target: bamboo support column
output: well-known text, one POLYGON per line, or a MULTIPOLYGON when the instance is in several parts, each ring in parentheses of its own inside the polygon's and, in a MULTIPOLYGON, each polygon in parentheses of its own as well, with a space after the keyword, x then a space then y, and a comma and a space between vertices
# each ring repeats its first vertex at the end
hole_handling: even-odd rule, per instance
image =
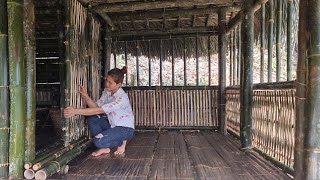
POLYGON ((307 49, 307 19, 306 15, 307 9, 307 1, 301 1, 299 8, 299 17, 298 46, 298 59, 297 66, 296 95, 296 111, 295 142, 294 146, 295 150, 294 155, 294 177, 299 180, 305 179, 305 172, 303 162, 304 154, 303 156, 304 150, 304 140, 305 136, 304 132, 305 126, 304 128, 305 116, 305 105, 307 89, 306 90, 307 74, 307 53, 306 55, 307 49))
POLYGON ((108 35, 106 31, 105 34, 106 32, 105 43, 105 54, 106 52, 105 56, 106 54, 105 61, 105 65, 104 76, 106 76, 108 71, 110 70, 111 56, 111 47, 112 41, 110 37, 108 35))
POLYGON ((272 82, 272 63, 273 45, 273 35, 274 17, 274 12, 273 14, 274 5, 273 0, 270 0, 268 1, 269 5, 269 26, 268 43, 268 82, 272 82))
POLYGON ((10 138, 9 153, 10 151, 9 160, 9 177, 15 179, 23 178, 23 169, 25 150, 25 134, 26 112, 26 108, 25 79, 26 79, 25 75, 24 49, 23 16, 23 0, 7 0, 8 12, 8 36, 9 58, 9 62, 10 106, 10 138))
MULTIPOLYGON (((304 110, 305 119, 298 119, 299 131, 301 127, 303 136, 299 136, 298 138, 304 137, 303 158, 303 162, 301 170, 303 170, 305 174, 302 175, 301 179, 311 180, 312 179, 320 179, 320 153, 319 155, 320 143, 319 139, 320 133, 320 129, 319 131, 320 123, 319 119, 320 113, 320 108, 319 104, 320 100, 320 93, 319 89, 320 85, 320 50, 319 46, 320 42, 320 1, 316 0, 306 0, 306 9, 303 9, 300 18, 306 21, 307 33, 303 35, 304 34, 299 33, 299 40, 303 39, 308 41, 299 42, 299 44, 306 44, 307 50, 308 51, 303 51, 305 49, 301 49, 302 51, 299 51, 299 58, 307 52, 307 56, 300 59, 301 63, 308 62, 306 92, 306 96, 304 110), (309 40, 305 39, 307 34, 308 39, 309 40), (303 18, 307 16, 307 19, 303 18), (305 124, 301 123, 305 122, 305 124)), ((298 110, 298 116, 302 115, 301 111, 298 110)), ((302 24, 299 28, 299 30, 303 31, 302 24)), ((297 135, 301 135, 298 130, 297 135)), ((295 163, 301 163, 296 161, 295 159, 295 163)), ((301 7, 304 3, 300 4, 301 7)), ((302 149, 296 149, 298 151, 302 149)))
POLYGON ((199 86, 199 54, 198 50, 199 52, 199 48, 198 45, 199 47, 199 43, 198 40, 199 42, 199 38, 197 35, 196 38, 196 53, 195 51, 196 55, 195 53, 196 59, 196 86, 199 86))
POLYGON ((184 86, 187 86, 187 80, 186 65, 186 38, 183 38, 183 55, 184 69, 184 86))
POLYGON ((288 0, 287 7, 287 81, 291 81, 292 79, 292 50, 293 36, 292 32, 293 24, 293 0, 288 0))
POLYGON ((150 87, 152 83, 151 82, 151 64, 150 49, 150 39, 148 42, 148 74, 149 78, 148 76, 149 80, 148 79, 149 82, 148 84, 149 86, 150 87))
POLYGON ((261 41, 261 45, 260 54, 261 52, 260 61, 260 83, 264 83, 264 71, 265 55, 265 4, 264 2, 261 6, 261 32, 260 37, 261 41))
POLYGON ((251 129, 252 123, 252 90, 253 86, 252 69, 253 65, 254 33, 254 22, 253 24, 254 16, 254 11, 249 7, 253 6, 254 0, 248 0, 243 3, 242 8, 244 10, 244 14, 242 23, 243 41, 242 39, 243 47, 242 51, 243 53, 242 64, 243 64, 242 68, 243 76, 241 76, 240 91, 241 94, 240 99, 240 110, 241 108, 240 117, 240 136, 241 144, 242 148, 250 148, 252 145, 251 135, 252 131, 251 129))
POLYGON ((225 107, 226 99, 225 95, 226 81, 226 10, 222 8, 222 9, 219 10, 218 16, 219 36, 218 34, 219 62, 219 107, 218 119, 220 127, 220 131, 225 134, 226 134, 227 131, 225 119, 225 107))
POLYGON ((163 42, 164 41, 160 40, 160 77, 159 78, 160 82, 160 86, 164 85, 163 84, 162 79, 163 72, 162 74, 162 62, 164 57, 163 52, 163 42))
POLYGON ((65 0, 59 0, 58 3, 58 20, 59 38, 59 59, 60 65, 59 63, 59 67, 60 91, 60 100, 61 116, 62 118, 62 114, 64 105, 64 101, 65 97, 64 97, 65 79, 65 62, 64 55, 65 51, 64 46, 64 36, 65 38, 64 31, 64 18, 63 20, 64 15, 63 2, 65 0))
POLYGON ((25 54, 26 54, 25 58, 27 68, 26 71, 26 81, 27 107, 26 126, 25 130, 26 134, 25 139, 25 162, 32 162, 35 158, 35 136, 36 114, 36 76, 35 47, 35 7, 34 0, 24 0, 24 16, 25 18, 24 23, 25 45, 25 54))
POLYGON ((137 85, 138 86, 140 85, 140 81, 139 78, 140 80, 139 73, 139 61, 140 51, 139 42, 138 41, 134 42, 136 43, 136 71, 137 85))
POLYGON ((237 70, 238 84, 240 84, 241 76, 241 65, 242 49, 242 43, 241 28, 241 23, 238 28, 239 29, 238 32, 238 51, 237 66, 237 70))
POLYGON ((208 43, 207 47, 208 51, 208 72, 209 70, 208 75, 208 86, 211 86, 211 40, 210 42, 211 37, 209 35, 208 38, 208 43))
POLYGON ((0 103, 0 153, 0 179, 8 179, 8 170, 9 164, 8 160, 9 152, 9 98, 8 84, 9 86, 8 79, 8 36, 7 15, 7 11, 6 0, 0 0, 0 57, 0 103))
POLYGON ((281 38, 282 14, 282 0, 277 0, 277 18, 276 41, 276 81, 279 82, 281 78, 281 38))
MULTIPOLYGON (((128 63, 127 52, 127 41, 125 41, 125 51, 124 49, 125 53, 124 51, 125 55, 125 66, 128 67, 128 63)), ((128 74, 126 74, 126 82, 125 80, 127 86, 128 84, 128 74)))
POLYGON ((237 68, 236 53, 236 42, 237 44, 236 37, 236 28, 232 31, 233 41, 233 45, 232 43, 233 49, 233 56, 232 61, 233 65, 232 82, 233 80, 232 84, 235 85, 236 85, 236 78, 237 68))
POLYGON ((172 86, 176 85, 175 84, 175 59, 174 52, 175 54, 174 47, 174 39, 171 39, 171 50, 172 64, 172 86))

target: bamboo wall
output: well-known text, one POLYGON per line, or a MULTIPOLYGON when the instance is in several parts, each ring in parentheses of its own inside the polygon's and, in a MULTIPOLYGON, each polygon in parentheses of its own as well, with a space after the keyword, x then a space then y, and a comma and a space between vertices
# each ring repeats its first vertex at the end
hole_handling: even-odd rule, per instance
MULTIPOLYGON (((283 88, 279 87, 273 89, 259 88, 255 88, 253 92, 252 121, 252 141, 255 148, 261 153, 276 161, 280 162, 284 167, 293 168, 294 152, 294 139, 295 117, 295 89, 292 87, 285 87, 283 88)), ((236 88, 229 88, 226 91, 226 120, 228 131, 239 137, 240 135, 240 89, 236 88)))
POLYGON ((218 105, 217 100, 217 86, 209 89, 200 88, 198 89, 176 89, 172 87, 167 87, 167 88, 135 90, 127 88, 126 90, 128 93, 135 117, 136 125, 137 127, 152 128, 189 127, 187 128, 198 127, 213 128, 218 126, 218 118, 217 109, 218 105))

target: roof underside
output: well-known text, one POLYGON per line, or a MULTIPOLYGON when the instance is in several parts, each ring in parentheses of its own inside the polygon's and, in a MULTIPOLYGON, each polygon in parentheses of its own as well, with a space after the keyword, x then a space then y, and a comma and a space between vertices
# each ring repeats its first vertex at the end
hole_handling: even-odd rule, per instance
POLYGON ((241 5, 240 0, 182 0, 130 0, 80 0, 80 2, 87 6, 92 13, 97 14, 108 24, 109 35, 116 37, 149 36, 189 34, 199 34, 204 33, 211 34, 217 32, 218 20, 218 10, 221 8, 226 8, 227 12, 227 24, 231 17, 236 15, 239 10, 241 5))

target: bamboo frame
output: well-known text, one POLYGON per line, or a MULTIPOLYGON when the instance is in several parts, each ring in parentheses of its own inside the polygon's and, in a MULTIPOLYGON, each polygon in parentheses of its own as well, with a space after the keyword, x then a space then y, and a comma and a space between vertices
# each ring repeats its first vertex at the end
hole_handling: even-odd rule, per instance
POLYGON ((7 7, 6 0, 1 0, 0 3, 0 17, 0 74, 1 72, 0 79, 0 103, 0 115, 1 113, 0 120, 0 175, 0 179, 8 179, 9 161, 8 163, 9 155, 9 91, 8 62, 9 64, 8 57, 8 30, 7 21, 8 23, 7 14, 7 7))
POLYGON ((219 111, 218 115, 220 130, 222 133, 226 134, 225 115, 225 106, 226 98, 224 92, 225 92, 226 82, 226 13, 225 9, 220 9, 218 16, 219 26, 218 44, 219 48, 219 98, 218 96, 219 102, 219 108, 218 106, 219 111))
POLYGON ((10 80, 9 84, 10 92, 10 138, 9 153, 10 151, 9 160, 10 165, 9 170, 9 178, 23 178, 23 174, 22 170, 24 158, 25 150, 25 133, 26 113, 26 109, 25 105, 26 101, 25 88, 25 73, 24 48, 23 25, 23 0, 7 0, 8 14, 8 36, 9 58, 9 72, 10 80))
POLYGON ((274 15, 273 11, 274 7, 274 3, 272 2, 275 0, 270 0, 268 1, 269 5, 269 26, 268 43, 268 82, 272 82, 272 63, 273 45, 273 33, 274 19, 274 15))
POLYGON ((276 80, 277 82, 281 80, 281 41, 282 19, 282 0, 277 0, 277 18, 276 35, 276 80))
POLYGON ((288 0, 287 3, 287 81, 291 81, 292 79, 292 48, 293 36, 292 32, 293 22, 293 0, 288 0))
POLYGON ((261 32, 260 36, 261 42, 260 59, 260 83, 264 83, 264 72, 265 66, 264 68, 265 58, 265 27, 265 18, 266 14, 265 9, 265 4, 264 2, 261 6, 261 17, 260 21, 261 25, 261 32))
POLYGON ((25 54, 27 70, 26 71, 27 74, 26 81, 27 107, 26 126, 25 131, 26 135, 25 136, 25 162, 31 161, 35 159, 35 136, 36 114, 36 77, 35 48, 35 5, 34 0, 28 0, 24 2, 24 15, 25 19, 24 21, 25 49, 25 54))
POLYGON ((307 10, 308 12, 307 5, 308 1, 301 1, 299 7, 299 20, 298 43, 298 63, 297 72, 296 95, 296 119, 295 134, 294 167, 294 177, 298 179, 305 179, 306 174, 304 163, 304 149, 305 129, 306 114, 305 110, 307 91, 306 85, 307 83, 307 63, 306 59, 307 55, 307 39, 309 39, 307 36, 308 33, 307 28, 308 24, 307 23, 307 10))
POLYGON ((254 24, 253 26, 254 12, 250 8, 254 2, 253 0, 249 0, 243 3, 244 18, 242 20, 242 28, 243 38, 242 42, 244 47, 242 50, 243 54, 243 59, 242 57, 243 64, 242 68, 243 76, 241 76, 240 91, 241 96, 240 97, 240 107, 241 111, 240 116, 240 132, 241 148, 250 148, 252 145, 252 141, 251 137, 252 129, 251 131, 252 121, 251 117, 252 113, 251 111, 252 109, 252 84, 253 80, 252 76, 253 58, 253 53, 254 31, 254 24))

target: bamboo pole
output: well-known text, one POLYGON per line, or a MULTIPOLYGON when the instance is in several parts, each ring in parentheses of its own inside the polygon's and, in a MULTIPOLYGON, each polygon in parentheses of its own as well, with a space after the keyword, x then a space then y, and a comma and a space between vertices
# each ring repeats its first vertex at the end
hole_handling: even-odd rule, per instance
MULTIPOLYGON (((303 157, 304 161, 303 165, 304 175, 303 179, 320 179, 320 170, 319 172, 320 164, 320 156, 319 152, 320 146, 320 142, 318 137, 320 136, 319 127, 319 116, 320 108, 319 104, 320 98, 320 92, 318 87, 320 86, 319 67, 320 69, 320 51, 319 47, 320 41, 320 15, 320 1, 308 0, 307 5, 306 13, 304 15, 308 18, 306 22, 307 28, 308 41, 302 42, 300 43, 307 43, 307 59, 298 59, 302 61, 307 60, 308 64, 306 86, 307 90, 305 104, 304 108, 305 112, 305 117, 304 121, 305 123, 303 131, 304 137, 304 143, 303 157)), ((304 51, 299 53, 303 54, 304 51)), ((303 36, 300 33, 299 36, 303 36)))
MULTIPOLYGON (((59 0, 58 3, 58 20, 59 38, 59 63, 60 61, 59 67, 59 71, 60 89, 60 103, 61 113, 61 117, 63 117, 62 115, 63 111, 65 96, 64 89, 65 91, 65 60, 64 53, 65 55, 64 42, 64 36, 65 38, 64 29, 64 23, 63 19, 64 15, 63 2, 65 0, 59 0)), ((28 162, 27 160, 26 162, 28 162)))
POLYGON ((270 0, 268 1, 269 5, 269 26, 268 43, 268 82, 272 82, 272 63, 273 45, 273 35, 274 17, 274 12, 273 14, 274 5, 273 0, 270 0))
POLYGON ((307 91, 306 87, 307 77, 307 60, 306 58, 308 33, 307 32, 307 19, 306 15, 307 9, 307 1, 301 1, 299 6, 299 10, 298 45, 298 57, 297 68, 296 99, 295 97, 296 102, 296 106, 295 110, 296 112, 295 131, 294 154, 294 177, 299 180, 305 178, 305 172, 303 163, 304 155, 304 142, 305 136, 304 132, 305 126, 304 128, 305 116, 305 104, 307 91))
POLYGON ((139 58, 140 52, 139 54, 140 48, 138 43, 140 42, 136 41, 135 44, 136 42, 136 74, 137 78, 136 76, 137 80, 137 86, 141 85, 140 84, 140 80, 138 79, 140 79, 139 74, 139 58))
POLYGON ((175 72, 174 74, 175 70, 175 64, 174 59, 175 61, 174 50, 174 41, 175 40, 171 39, 171 51, 172 65, 172 86, 176 85, 175 84, 175 72))
POLYGON ((9 97, 8 84, 9 86, 8 79, 8 40, 7 11, 6 0, 0 0, 0 57, 0 100, 0 145, 0 179, 8 179, 8 170, 9 164, 8 160, 9 152, 9 97))
POLYGON ((62 167, 72 160, 74 158, 84 151, 90 144, 91 146, 91 141, 88 141, 70 151, 64 154, 60 157, 55 160, 50 162, 47 166, 36 172, 35 177, 35 179, 46 179, 55 173, 61 171, 61 167, 62 167))
MULTIPOLYGON (((124 46, 125 50, 124 49, 125 52, 125 66, 128 67, 128 63, 127 52, 127 40, 125 43, 125 48, 124 46)), ((128 74, 126 74, 126 84, 128 87, 128 74)), ((149 73, 149 75, 150 75, 150 74, 149 73)))
POLYGON ((24 23, 25 45, 26 57, 25 55, 26 60, 27 72, 26 82, 27 82, 26 86, 27 90, 26 89, 27 97, 27 116, 25 132, 26 132, 25 141, 25 162, 29 162, 35 159, 35 136, 36 114, 36 77, 35 46, 35 7, 34 0, 24 0, 24 16, 25 18, 24 23))
POLYGON ((211 86, 211 45, 210 36, 208 36, 208 42, 207 46, 208 52, 208 69, 209 67, 208 72, 209 70, 208 77, 208 86, 211 86))
POLYGON ((254 11, 250 8, 253 4, 255 0, 248 0, 243 3, 244 17, 242 22, 243 41, 242 39, 243 47, 242 51, 243 55, 242 61, 243 66, 241 71, 243 72, 243 76, 241 76, 240 91, 241 94, 240 99, 240 110, 241 108, 240 117, 240 136, 241 144, 242 148, 250 148, 252 145, 251 135, 252 131, 251 129, 252 123, 252 96, 253 80, 252 76, 253 58, 254 26, 253 20, 254 18, 254 11))
POLYGON ((148 72, 149 84, 148 82, 149 87, 152 85, 151 80, 152 79, 151 76, 151 64, 150 49, 150 39, 148 42, 148 72))
POLYGON ((264 71, 265 55, 265 4, 264 2, 261 6, 261 32, 260 36, 261 42, 261 47, 260 54, 261 52, 260 59, 260 83, 264 83, 264 71))
POLYGON ((277 0, 277 18, 276 41, 276 81, 279 82, 281 78, 281 36, 282 14, 282 0, 277 0))
POLYGON ((184 69, 184 86, 187 86, 187 79, 186 66, 187 68, 186 63, 186 38, 183 38, 183 55, 184 69))
POLYGON ((198 45, 199 47, 198 38, 199 40, 198 36, 194 37, 196 38, 196 48, 195 46, 196 52, 195 51, 196 55, 195 53, 196 61, 196 86, 199 86, 199 52, 198 52, 199 50, 198 45))
POLYGON ((235 28, 232 33, 233 39, 233 45, 232 43, 233 49, 233 59, 232 57, 233 63, 233 69, 232 78, 233 76, 232 81, 233 81, 232 84, 235 85, 236 85, 236 76, 237 68, 236 53, 236 42, 237 44, 236 39, 236 28, 235 28))
POLYGON ((160 77, 159 78, 160 82, 160 86, 164 85, 163 84, 162 79, 163 72, 162 74, 162 66, 163 56, 164 58, 163 53, 163 42, 164 41, 160 40, 160 64, 159 62, 160 66, 160 77))
POLYGON ((25 152, 24 153, 25 141, 26 106, 25 79, 24 45, 23 20, 23 0, 7 0, 8 12, 8 31, 9 63, 10 105, 10 138, 9 153, 10 151, 9 160, 9 177, 14 179, 23 178, 23 164, 25 152))
POLYGON ((237 62, 238 60, 237 67, 238 70, 237 71, 238 80, 238 84, 240 84, 241 76, 241 66, 242 50, 242 43, 241 28, 241 24, 239 25, 238 36, 238 57, 237 62))
MULTIPOLYGON (((65 99, 64 100, 64 107, 67 107, 71 105, 70 98, 71 100, 71 71, 70 73, 71 67, 71 43, 72 31, 72 27, 70 27, 70 3, 72 3, 68 0, 64 2, 65 18, 65 31, 64 29, 65 37, 65 81, 64 88, 65 86, 64 95, 65 99)), ((63 121, 63 133, 64 137, 63 138, 64 142, 64 146, 67 147, 69 144, 70 139, 69 132, 69 122, 72 118, 64 118, 63 121)))
MULTIPOLYGON (((226 134, 226 130, 225 115, 225 107, 226 99, 225 95, 226 81, 226 13, 225 9, 221 8, 218 14, 218 19, 219 33, 218 37, 219 55, 219 108, 218 106, 219 110, 218 118, 220 127, 220 131, 225 134, 226 134)), ((211 111, 213 110, 212 108, 211 111)))
POLYGON ((288 0, 287 5, 287 81, 291 81, 292 79, 292 48, 293 36, 292 32, 293 24, 293 0, 288 0))

